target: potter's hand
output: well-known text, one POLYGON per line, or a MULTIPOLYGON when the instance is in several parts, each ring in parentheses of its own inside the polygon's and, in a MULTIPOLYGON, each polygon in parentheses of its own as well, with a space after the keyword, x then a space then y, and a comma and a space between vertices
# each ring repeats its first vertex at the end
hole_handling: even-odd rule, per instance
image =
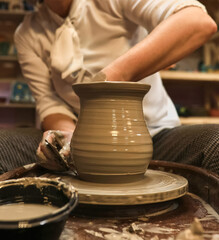
POLYGON ((52 130, 51 130, 44 132, 43 137, 41 141, 37 150, 37 156, 38 164, 48 169, 56 171, 59 171, 74 170, 74 165, 72 160, 71 162, 70 148, 70 144, 73 132, 52 130))

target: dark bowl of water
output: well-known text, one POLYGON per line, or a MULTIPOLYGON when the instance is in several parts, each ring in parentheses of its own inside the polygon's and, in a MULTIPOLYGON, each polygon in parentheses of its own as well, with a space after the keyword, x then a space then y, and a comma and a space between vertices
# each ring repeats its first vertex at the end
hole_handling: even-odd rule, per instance
POLYGON ((64 228, 67 218, 77 205, 78 199, 78 194, 74 187, 70 184, 61 181, 57 179, 53 179, 37 177, 28 177, 12 180, 8 180, 0 182, 0 236, 5 240, 58 240, 64 228))

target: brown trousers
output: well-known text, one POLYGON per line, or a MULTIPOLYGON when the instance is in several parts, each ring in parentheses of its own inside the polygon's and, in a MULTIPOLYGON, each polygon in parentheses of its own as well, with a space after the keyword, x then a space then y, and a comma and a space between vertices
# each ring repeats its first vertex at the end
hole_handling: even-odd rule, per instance
POLYGON ((166 129, 162 131, 153 137, 154 151, 153 160, 162 160, 192 165, 207 169, 218 174, 219 176, 219 124, 205 124, 203 125, 194 125, 182 126, 171 129, 166 129))

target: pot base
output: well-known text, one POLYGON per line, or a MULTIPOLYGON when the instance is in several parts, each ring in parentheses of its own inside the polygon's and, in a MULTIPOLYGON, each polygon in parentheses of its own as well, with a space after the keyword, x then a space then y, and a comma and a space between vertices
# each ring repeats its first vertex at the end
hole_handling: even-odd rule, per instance
POLYGON ((87 174, 80 173, 80 174, 79 178, 84 181, 98 183, 108 183, 113 184, 126 183, 130 183, 138 181, 143 179, 144 177, 145 172, 142 173, 133 175, 134 174, 120 175, 111 174, 113 175, 108 174, 106 175, 87 174))

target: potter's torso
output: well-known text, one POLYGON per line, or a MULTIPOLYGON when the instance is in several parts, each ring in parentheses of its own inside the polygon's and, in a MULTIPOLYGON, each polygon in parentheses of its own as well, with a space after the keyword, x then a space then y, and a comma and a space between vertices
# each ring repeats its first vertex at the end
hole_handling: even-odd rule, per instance
MULTIPOLYGON (((138 31, 138 24, 148 28, 149 30, 162 19, 158 19, 158 13, 154 14, 151 21, 137 8, 130 12, 130 16, 128 16, 129 12, 134 4, 130 2, 125 8, 123 1, 111 0, 106 1, 94 0, 74 1, 79 4, 72 7, 69 17, 73 19, 74 27, 80 40, 80 50, 83 55, 83 61, 85 69, 92 74, 98 72, 108 64, 127 51, 135 42, 138 31)), ((59 97, 72 108, 73 111, 79 113, 79 100, 72 90, 72 84, 78 80, 68 77, 64 79, 61 78, 61 73, 55 71, 51 67, 50 51, 55 37, 55 31, 64 23, 64 19, 62 19, 53 13, 43 5, 39 12, 27 17, 17 34, 24 34, 25 41, 34 43, 32 47, 37 55, 41 58, 50 71, 50 79, 55 90, 59 97), (27 34, 24 30, 25 25, 31 26, 31 30, 27 34), (37 37, 39 41, 34 41, 37 37)), ((151 89, 145 98, 143 102, 145 117, 151 135, 157 134, 162 128, 173 127, 179 125, 179 120, 174 107, 162 84, 159 74, 155 74, 141 81, 151 85, 151 89)), ((138 7, 155 4, 157 1, 145 1, 141 0, 137 2, 138 7)), ((45 97, 40 94, 36 93, 36 98, 41 99, 45 97)), ((182 1, 168 1, 173 5, 182 1)), ((145 9, 148 14, 150 9, 145 9)), ((165 18, 171 13, 166 13, 165 18)), ((188 3, 193 1, 185 1, 188 3)), ((37 86, 41 85, 36 83, 37 86)))

